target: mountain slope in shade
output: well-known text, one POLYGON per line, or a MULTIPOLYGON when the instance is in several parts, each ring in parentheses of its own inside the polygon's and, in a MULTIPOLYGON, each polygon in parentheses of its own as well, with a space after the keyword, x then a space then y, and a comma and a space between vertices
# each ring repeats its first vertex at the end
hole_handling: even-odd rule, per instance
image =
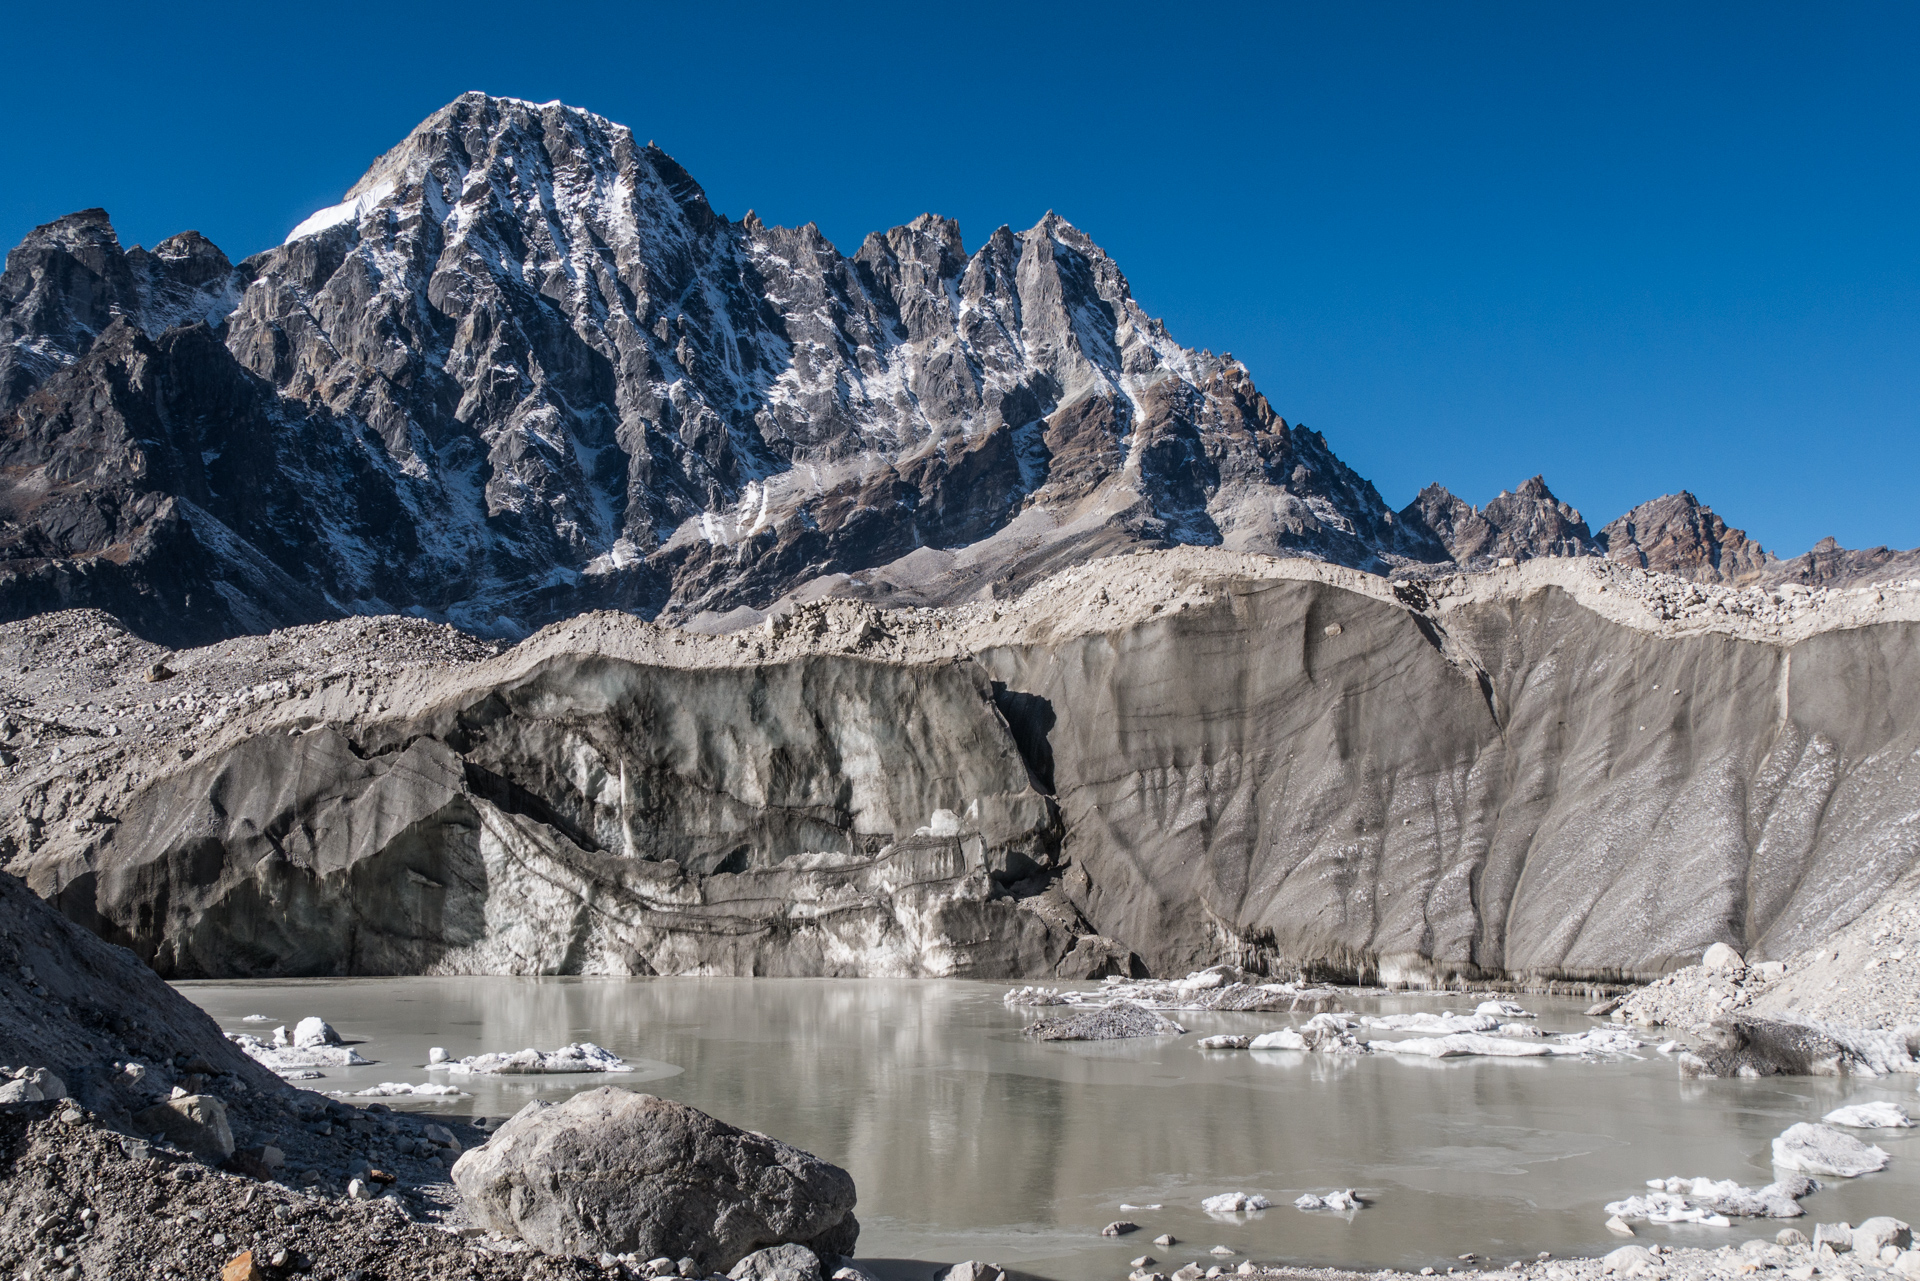
POLYGON ((1027 559, 1069 558, 1126 545, 1215 544, 1379 568, 1440 558, 1438 543, 1401 523, 1319 436, 1282 421, 1232 358, 1183 348, 1137 306, 1119 269, 1085 234, 1051 213, 1024 233, 1001 227, 969 254, 954 223, 930 215, 872 237, 847 258, 818 233, 723 218, 679 164, 623 127, 578 109, 469 94, 432 116, 371 168, 340 205, 308 218, 285 243, 234 268, 194 235, 122 254, 104 215, 94 210, 39 229, 12 255, 0 303, 7 440, 22 443, 5 502, 7 574, 67 603, 95 603, 89 557, 119 564, 117 598, 164 590, 129 537, 168 500, 192 503, 207 544, 234 541, 308 589, 308 600, 236 603, 242 573, 204 574, 184 628, 215 634, 274 618, 407 609, 507 633, 601 604, 678 616, 768 603, 794 586, 1006 535, 1027 559), (118 404, 144 395, 149 436, 126 426, 127 464, 78 476, 65 457, 101 431, 96 422, 60 429, 74 405, 118 404), (217 325, 165 391, 122 373, 134 344, 184 322, 217 325), (235 451, 293 473, 261 495, 149 461, 192 454, 174 423, 196 421, 192 447, 216 461, 235 451), (88 520, 44 522, 39 495, 56 492, 88 520), (119 318, 128 322, 109 359, 82 361, 119 318), (236 421, 218 401, 243 386, 249 410, 236 421))

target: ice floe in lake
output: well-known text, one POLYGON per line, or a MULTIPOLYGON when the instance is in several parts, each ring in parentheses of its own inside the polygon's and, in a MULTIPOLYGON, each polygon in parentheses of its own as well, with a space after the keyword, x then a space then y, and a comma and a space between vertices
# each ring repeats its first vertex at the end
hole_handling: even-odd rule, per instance
POLYGON ((617 1055, 592 1043, 574 1043, 556 1050, 543 1052, 532 1048, 512 1053, 491 1053, 430 1065, 430 1070, 467 1074, 527 1075, 627 1071, 629 1065, 617 1055))
POLYGON ((1793 1125, 1772 1141, 1773 1163, 1778 1167, 1816 1175, 1825 1174, 1849 1178, 1883 1169, 1891 1158, 1884 1150, 1826 1125, 1804 1122, 1793 1125))
POLYGON ((1242 1050, 1250 1048, 1254 1037, 1249 1035, 1220 1034, 1202 1038, 1197 1042, 1198 1048, 1212 1050, 1242 1050))
POLYGON ((1528 1040, 1468 1033, 1460 1033, 1436 1037, 1414 1038, 1399 1041, 1379 1040, 1368 1043, 1377 1051, 1396 1054, 1441 1058, 1462 1056, 1531 1057, 1580 1054, 1580 1050, 1539 1040, 1528 1040))
POLYGON ((1913 1122, 1901 1105, 1889 1102, 1872 1102, 1841 1107, 1829 1112, 1821 1118, 1826 1124, 1856 1128, 1883 1128, 1910 1127, 1913 1122))
POLYGON ((1270 1208, 1272 1203, 1262 1195, 1231 1192, 1203 1198, 1200 1208, 1211 1214, 1221 1214, 1258 1211, 1270 1208))
POLYGON ((1587 1056, 1641 1057, 1635 1052, 1646 1044, 1625 1029, 1611 1026, 1598 1026, 1581 1033, 1562 1034, 1557 1038, 1563 1048, 1587 1056))
POLYGON ((1486 1016, 1492 1016, 1504 1019, 1513 1019, 1517 1018, 1534 1019, 1539 1016, 1514 1002, 1494 999, 1480 1003, 1476 1008, 1475 1014, 1486 1016))
MULTIPOLYGON (((316 1016, 310 1016, 299 1020, 292 1035, 292 1045, 297 1048, 309 1048, 341 1044, 341 1039, 336 1031, 322 1019, 316 1016)), ((276 1045, 284 1045, 284 1028, 276 1028, 274 1036, 276 1045)))
POLYGON ((1271 1050, 1308 1051, 1327 1054, 1364 1054, 1370 1052, 1369 1043, 1358 1040, 1345 1030, 1331 1026, 1315 1026, 1311 1023, 1298 1029, 1286 1028, 1255 1036, 1246 1048, 1254 1051, 1271 1050))
POLYGON ((452 1097, 468 1097, 455 1086, 433 1083, 417 1084, 384 1082, 376 1086, 356 1091, 333 1091, 327 1092, 336 1097, 364 1097, 375 1098, 413 1096, 452 1097))
POLYGON ((1366 1204, 1350 1189, 1334 1191, 1324 1195, 1305 1194, 1293 1201, 1295 1208, 1306 1211, 1328 1210, 1342 1212, 1356 1210, 1366 1204))
POLYGON ((1510 1023, 1494 1015, 1484 1014, 1461 1015, 1445 1012, 1438 1014, 1422 1013, 1361 1018, 1360 1022, 1368 1028, 1386 1031, 1415 1032, 1437 1035, 1464 1033, 1501 1033, 1510 1035, 1533 1036, 1541 1035, 1537 1029, 1526 1025, 1510 1023))
POLYGON ((271 1021, 270 1016, 263 1014, 250 1014, 243 1017, 241 1021, 249 1023, 261 1023, 271 1021))
POLYGON ((248 1033, 228 1034, 228 1038, 246 1054, 284 1079, 313 1079, 311 1075, 293 1076, 288 1074, 317 1068, 365 1065, 371 1062, 349 1047, 334 1045, 295 1046, 283 1043, 272 1044, 248 1033))
POLYGON ((1771 1184, 1753 1188, 1744 1187, 1733 1180, 1675 1177, 1647 1180, 1648 1193, 1605 1205, 1606 1212, 1624 1220, 1640 1219, 1659 1224, 1688 1222, 1717 1227, 1731 1226, 1729 1217, 1797 1218, 1805 1212, 1798 1201, 1819 1187, 1817 1181, 1796 1175, 1790 1175, 1771 1184))
POLYGON ((1123 1203, 1119 1208, 1123 1211, 1136 1212, 1161 1210, 1164 1206, 1160 1203, 1136 1205, 1123 1203))

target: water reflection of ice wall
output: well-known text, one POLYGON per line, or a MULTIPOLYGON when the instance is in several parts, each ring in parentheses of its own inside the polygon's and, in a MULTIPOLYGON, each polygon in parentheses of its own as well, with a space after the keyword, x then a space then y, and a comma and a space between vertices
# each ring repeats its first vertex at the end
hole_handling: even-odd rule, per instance
MULTIPOLYGON (((593 1041, 651 1068, 639 1077, 466 1079, 458 1110, 500 1116, 538 1095, 557 1099, 610 1080, 684 1100, 727 1120, 796 1143, 850 1169, 859 1186, 863 1256, 990 1260, 1066 1281, 1112 1281, 1143 1248, 1177 1266, 1222 1243, 1261 1261, 1422 1267, 1472 1250, 1495 1259, 1611 1248, 1601 1207, 1671 1174, 1769 1182, 1771 1137, 1844 1103, 1912 1098, 1912 1078, 1680 1082, 1671 1060, 1504 1060, 1198 1052, 1194 1042, 1207 1033, 1263 1031, 1295 1021, 1284 1015, 1181 1012, 1188 1036, 1092 1044, 1028 1042, 1018 1031, 1030 1013, 1002 1007, 1000 985, 936 981, 841 980, 413 978, 183 985, 232 1032, 254 1011, 281 1021, 321 1013, 375 1064, 328 1073, 314 1088, 354 1089, 386 1080, 421 1081, 430 1045, 461 1055, 593 1041), (1295 1196, 1339 1187, 1371 1192, 1373 1204, 1349 1217, 1292 1210, 1295 1196), (1261 1192, 1279 1207, 1256 1215, 1207 1217, 1199 1200, 1222 1191, 1261 1192), (1129 1215, 1146 1233, 1112 1240, 1097 1236, 1125 1202, 1166 1208, 1129 1215), (1183 1240, 1170 1252, 1141 1244, 1163 1231, 1183 1240)), ((1806 1200, 1809 1217, 1828 1221, 1909 1212, 1920 1196, 1920 1154, 1904 1130, 1872 1135, 1895 1156, 1887 1172, 1830 1186, 1806 1200)), ((1734 1228, 1641 1227, 1642 1239, 1718 1246, 1772 1233, 1780 1224, 1736 1221, 1734 1228)), ((1355 998, 1360 1013, 1447 1009, 1443 997, 1355 998)), ((1568 1003, 1529 1000, 1549 1032, 1592 1026, 1568 1003)))

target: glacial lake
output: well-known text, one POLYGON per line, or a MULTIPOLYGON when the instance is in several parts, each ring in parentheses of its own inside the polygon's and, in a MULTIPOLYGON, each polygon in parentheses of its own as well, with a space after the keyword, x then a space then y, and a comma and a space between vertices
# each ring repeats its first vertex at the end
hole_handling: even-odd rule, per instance
MULTIPOLYGON (((1020 1028, 1042 1011, 1005 1008, 1006 983, 918 980, 454 977, 186 983, 177 986, 230 1032, 257 1033, 317 1013, 374 1064, 326 1071, 306 1088, 354 1091, 385 1081, 458 1081, 472 1098, 382 1100, 399 1109, 494 1117, 602 1084, 622 1084, 678 1100, 800 1146, 851 1170, 859 1190, 860 1258, 892 1281, 924 1281, 938 1265, 976 1258, 1058 1281, 1121 1281, 1133 1256, 1151 1253, 1165 1272, 1190 1261, 1440 1269, 1471 1251, 1501 1264, 1539 1252, 1599 1254, 1621 1243, 1604 1229, 1604 1203, 1643 1192, 1648 1178, 1703 1175, 1753 1185, 1771 1182, 1770 1139, 1843 1104, 1888 1099, 1920 1114, 1914 1077, 1682 1081, 1672 1060, 1645 1049, 1641 1060, 1423 1058, 1198 1051, 1201 1035, 1259 1032, 1304 1021, 1305 1015, 1177 1012, 1188 1036, 1099 1043, 1030 1042, 1020 1028), (456 1056, 594 1041, 637 1067, 626 1075, 453 1078, 424 1069, 432 1045, 456 1056), (1371 1204, 1348 1216, 1294 1210, 1295 1196, 1352 1186, 1371 1204), (1207 1215, 1200 1199, 1224 1191, 1262 1193, 1276 1206, 1259 1214, 1207 1215), (1141 1231, 1102 1239, 1100 1228, 1125 1217, 1141 1231), (1170 1250, 1150 1244, 1165 1231, 1180 1239, 1170 1250)), ((1920 1130, 1856 1131, 1894 1155, 1888 1170, 1854 1180, 1825 1180, 1796 1221, 1734 1219, 1732 1228, 1635 1224, 1638 1241, 1716 1247, 1815 1223, 1885 1214, 1920 1222, 1920 1130)), ((1341 1006, 1361 1014, 1473 1009, 1474 1000, 1457 996, 1351 996, 1341 1006)), ((1577 1032, 1596 1025, 1579 1001, 1520 997, 1548 1032, 1577 1032)))

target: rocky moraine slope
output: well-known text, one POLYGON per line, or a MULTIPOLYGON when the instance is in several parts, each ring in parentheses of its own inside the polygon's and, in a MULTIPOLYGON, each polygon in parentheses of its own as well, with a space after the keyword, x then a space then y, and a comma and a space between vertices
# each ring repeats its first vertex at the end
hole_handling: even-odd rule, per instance
POLYGON ((426 972, 1087 976, 1118 972, 1176 973, 1224 959, 1275 972, 1428 983, 1470 978, 1650 979, 1725 941, 1756 961, 1805 949, 1884 901, 1915 864, 1919 590, 1907 585, 1801 594, 1701 585, 1585 558, 1412 583, 1311 562, 1191 549, 1107 558, 1049 579, 1017 599, 893 613, 841 599, 785 604, 753 627, 713 636, 598 612, 501 652, 426 622, 358 619, 166 653, 101 615, 67 614, 5 626, 7 864, 65 912, 174 976, 426 972))

